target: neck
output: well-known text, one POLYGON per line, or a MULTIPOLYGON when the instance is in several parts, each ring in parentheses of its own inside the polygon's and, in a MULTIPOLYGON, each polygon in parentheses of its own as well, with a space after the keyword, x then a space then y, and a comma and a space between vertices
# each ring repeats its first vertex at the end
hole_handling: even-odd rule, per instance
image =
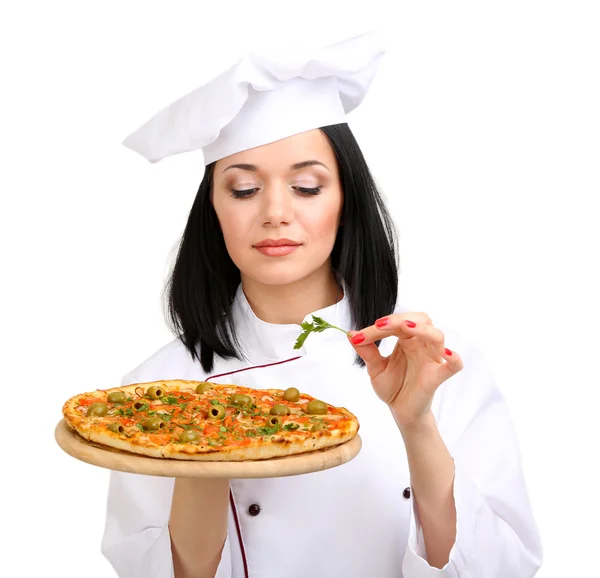
POLYGON ((300 324, 308 314, 332 305, 338 302, 342 298, 343 293, 336 280, 333 270, 329 266, 323 271, 318 271, 311 275, 293 283, 282 285, 265 285, 242 275, 242 287, 247 300, 256 316, 263 321, 273 324, 300 324))

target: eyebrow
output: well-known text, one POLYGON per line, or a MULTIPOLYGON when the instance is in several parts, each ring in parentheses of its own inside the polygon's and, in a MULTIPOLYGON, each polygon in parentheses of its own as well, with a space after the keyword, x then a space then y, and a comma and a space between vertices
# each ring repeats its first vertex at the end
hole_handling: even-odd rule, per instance
MULTIPOLYGON (((319 165, 322 166, 329 171, 329 169, 326 165, 319 161, 315 160, 307 160, 291 165, 291 170, 297 170, 311 166, 319 165)), ((251 164, 247 164, 234 164, 227 167, 223 172, 227 171, 227 170, 236 168, 248 171, 254 172, 258 172, 258 166, 251 164)))

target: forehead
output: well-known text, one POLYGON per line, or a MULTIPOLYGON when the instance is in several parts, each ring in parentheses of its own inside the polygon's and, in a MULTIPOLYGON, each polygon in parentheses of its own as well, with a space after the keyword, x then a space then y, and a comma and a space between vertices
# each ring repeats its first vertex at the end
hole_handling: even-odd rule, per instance
POLYGON ((231 164, 248 164, 255 165, 259 171, 268 172, 276 172, 289 171, 292 165, 309 160, 315 160, 324 163, 331 172, 336 171, 335 155, 327 138, 318 128, 271 143, 240 152, 221 159, 215 164, 215 175, 221 176, 231 164))

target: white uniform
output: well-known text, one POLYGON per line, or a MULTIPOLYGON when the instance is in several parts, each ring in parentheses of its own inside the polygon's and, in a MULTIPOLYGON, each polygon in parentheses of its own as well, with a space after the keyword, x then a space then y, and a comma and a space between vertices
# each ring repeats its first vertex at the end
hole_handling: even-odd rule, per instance
MULTIPOLYGON (((432 405, 439 429, 456 465, 454 491, 457 513, 457 537, 448 563, 441 571, 427 564, 418 517, 413 509, 408 465, 403 440, 387 406, 374 394, 366 370, 352 364, 356 356, 345 335, 335 329, 310 335, 301 350, 292 350, 300 330, 298 325, 272 325, 256 318, 239 286, 232 313, 249 361, 215 359, 214 375, 302 356, 298 359, 270 367, 252 369, 212 380, 261 388, 286 388, 292 386, 335 405, 346 407, 358 416, 363 447, 358 456, 347 464, 327 471, 285 478, 231 480, 228 534, 216 577, 251 578, 523 578, 534 576, 541 563, 541 547, 521 470, 519 450, 505 403, 487 364, 477 346, 450 329, 434 323, 446 335, 446 346, 460 354, 465 368, 440 386, 432 405)), ((169 578, 174 576, 168 524, 174 479, 111 472, 107 517, 102 551, 121 578, 169 578)), ((169 379, 203 380, 207 377, 199 363, 193 361, 180 341, 175 339, 126 376, 122 384, 169 379)), ((347 297, 337 304, 314 313, 345 330, 352 327, 347 297)), ((389 355, 396 340, 390 337, 381 343, 382 354, 389 355)), ((198 533, 201 540, 203 512, 198 512, 198 533)), ((400 305, 395 312, 408 311, 400 305)))

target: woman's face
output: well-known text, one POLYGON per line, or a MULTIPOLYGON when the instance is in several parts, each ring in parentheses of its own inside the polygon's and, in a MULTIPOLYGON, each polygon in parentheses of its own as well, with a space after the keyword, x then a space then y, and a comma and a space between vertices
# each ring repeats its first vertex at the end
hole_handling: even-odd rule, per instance
POLYGON ((321 271, 329 272, 329 258, 336 238, 343 202, 343 196, 334 153, 325 135, 317 129, 229 156, 217 162, 214 169, 212 199, 229 254, 243 276, 263 284, 274 285, 289 284, 321 271))

